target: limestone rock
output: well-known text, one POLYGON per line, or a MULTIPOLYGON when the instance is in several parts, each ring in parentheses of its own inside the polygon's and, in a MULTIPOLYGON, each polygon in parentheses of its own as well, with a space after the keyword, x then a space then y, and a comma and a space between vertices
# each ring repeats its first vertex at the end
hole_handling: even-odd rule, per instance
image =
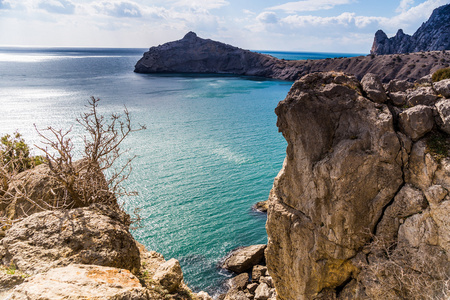
POLYGON ((205 292, 204 291, 200 291, 200 292, 195 294, 198 299, 201 300, 212 300, 214 299, 205 292))
POLYGON ((231 289, 242 290, 244 290, 249 282, 249 275, 246 273, 242 273, 229 280, 229 283, 228 283, 231 289))
POLYGON ((450 98, 450 79, 445 79, 434 83, 433 86, 437 93, 441 95, 446 98, 450 98))
POLYGON ((382 103, 386 102, 387 98, 386 93, 380 79, 377 75, 370 73, 368 73, 362 78, 361 83, 363 89, 366 93, 368 98, 377 103, 382 103))
POLYGON ((389 96, 395 106, 399 106, 400 107, 406 104, 407 98, 407 94, 404 92, 393 92, 389 93, 389 96))
POLYGON ((160 284, 170 293, 176 291, 179 287, 183 280, 183 274, 178 260, 172 258, 160 266, 153 277, 154 281, 160 284))
POLYGON ((410 82, 405 80, 401 80, 393 79, 386 85, 386 91, 390 93, 403 92, 413 87, 415 85, 414 84, 410 82))
POLYGON ((239 248, 232 253, 225 261, 222 266, 222 267, 238 274, 246 271, 250 269, 255 265, 261 262, 264 258, 264 250, 266 249, 266 245, 260 244, 262 245, 254 245, 242 248, 239 248))
POLYGON ((257 202, 254 206, 254 209, 258 210, 256 211, 267 212, 268 208, 268 200, 263 200, 265 201, 261 201, 257 202))
MULTIPOLYGON (((436 110, 436 115, 435 119, 437 124, 441 130, 442 130, 448 134, 450 134, 450 99, 445 99, 441 100, 435 104, 436 110)), ((450 79, 449 82, 450 84, 450 79)))
POLYGON ((385 240, 393 242, 396 240, 399 227, 403 219, 423 211, 428 205, 422 192, 407 184, 401 189, 395 197, 393 203, 386 209, 382 219, 377 227, 377 237, 385 240))
POLYGON ((37 299, 46 300, 69 299, 97 299, 126 300, 130 299, 145 300, 149 299, 146 293, 135 276, 127 270, 101 266, 85 265, 70 265, 65 267, 52 269, 45 273, 42 273, 29 278, 22 284, 15 288, 8 299, 37 299))
POLYGON ((370 238, 362 233, 368 229, 373 231, 384 209, 391 200, 403 182, 402 176, 401 145, 393 126, 393 117, 386 105, 374 103, 362 96, 360 85, 355 78, 335 73, 314 73, 306 76, 294 83, 286 99, 280 102, 276 110, 278 118, 277 125, 288 143, 285 162, 275 181, 269 198, 270 203, 266 227, 268 234, 267 265, 280 299, 311 299, 324 289, 336 287, 347 281, 357 269, 350 260, 370 238))
POLYGON ((68 210, 48 211, 36 213, 15 224, 7 231, 6 235, 2 240, 4 250, 0 258, 4 265, 14 264, 20 270, 28 274, 35 274, 43 272, 55 267, 66 266, 73 263, 90 264, 120 268, 129 270, 134 273, 138 273, 140 262, 139 251, 132 236, 128 231, 128 227, 121 222, 122 218, 120 213, 112 211, 107 207, 99 205, 94 205, 87 208, 80 208, 68 210))
POLYGON ((257 300, 266 300, 270 298, 271 296, 271 291, 269 287, 266 283, 263 283, 259 285, 255 292, 255 296, 254 299, 257 300))
POLYGON ((255 282, 259 282, 259 281, 261 277, 266 275, 267 273, 267 266, 255 265, 252 270, 252 281, 255 282))
POLYGON ((365 56, 315 60, 301 60, 297 61, 280 59, 267 55, 253 52, 235 47, 219 42, 201 38, 191 31, 183 39, 150 48, 137 63, 135 67, 135 72, 142 73, 171 73, 175 72, 232 74, 265 77, 286 80, 296 80, 305 75, 316 72, 338 71, 353 75, 360 79, 368 73, 377 74, 383 82, 388 82, 393 79, 406 80, 415 80, 431 73, 440 68, 450 61, 450 52, 430 53, 426 55, 419 53, 414 53, 406 55, 365 56))
POLYGON ((413 141, 416 141, 422 137, 432 129, 434 125, 433 111, 430 107, 422 105, 418 105, 408 109, 402 112, 399 116, 399 125, 402 132, 409 136, 413 141))
POLYGON ((250 300, 250 299, 245 292, 241 291, 234 290, 231 292, 227 293, 224 299, 225 300, 250 300))
POLYGON ((430 187, 425 191, 424 190, 424 194, 426 198, 430 204, 435 205, 439 204, 448 194, 448 191, 440 185, 434 185, 430 187))
POLYGON ((407 97, 407 104, 410 106, 422 105, 433 106, 438 98, 431 86, 429 87, 425 86, 427 87, 420 87, 416 89, 412 90, 408 90, 407 97))
POLYGON ((450 31, 450 5, 448 4, 435 9, 427 22, 423 23, 421 27, 415 32, 413 36, 406 34, 400 29, 394 37, 388 38, 384 32, 380 30, 376 32, 371 52, 373 54, 387 54, 425 51, 450 49, 450 45, 448 39, 448 34, 450 31))
POLYGON ((436 170, 438 169, 438 164, 427 150, 426 141, 424 140, 420 140, 413 145, 410 156, 408 166, 405 171, 405 181, 422 190, 423 191, 427 190, 433 184, 433 180, 435 177, 436 170))

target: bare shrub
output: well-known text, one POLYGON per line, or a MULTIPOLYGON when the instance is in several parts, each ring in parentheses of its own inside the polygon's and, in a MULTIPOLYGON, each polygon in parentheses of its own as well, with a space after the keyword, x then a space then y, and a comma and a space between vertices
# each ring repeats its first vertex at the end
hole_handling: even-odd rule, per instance
POLYGON ((369 253, 367 262, 360 263, 361 272, 359 277, 366 289, 367 295, 374 299, 385 299, 390 300, 401 299, 433 300, 450 298, 450 271, 446 255, 438 246, 423 245, 418 248, 414 248, 393 242, 384 240, 374 236, 371 244, 367 246, 366 253, 369 253))
POLYGON ((118 166, 117 161, 128 150, 122 150, 120 146, 124 140, 130 133, 145 129, 141 124, 138 128, 132 128, 130 115, 125 106, 123 115, 113 114, 107 119, 98 112, 99 98, 92 97, 88 103, 89 111, 81 115, 76 121, 86 130, 87 134, 83 137, 84 145, 83 159, 73 162, 73 152, 74 146, 69 135, 72 129, 65 131, 49 127, 45 130, 48 135, 36 128, 37 132, 43 139, 46 147, 37 147, 45 153, 46 160, 54 178, 63 186, 66 192, 64 196, 64 205, 68 207, 78 207, 87 206, 94 203, 101 203, 116 206, 118 197, 123 196, 135 195, 136 192, 127 191, 122 184, 128 178, 131 171, 131 163, 135 156, 127 159, 118 166), (108 176, 103 175, 108 171, 108 176))

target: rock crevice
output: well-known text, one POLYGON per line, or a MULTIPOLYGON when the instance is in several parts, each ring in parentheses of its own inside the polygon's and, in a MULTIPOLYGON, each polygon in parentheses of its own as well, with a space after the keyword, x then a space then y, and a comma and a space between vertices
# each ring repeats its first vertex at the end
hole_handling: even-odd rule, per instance
MULTIPOLYGON (((383 284, 392 279, 385 275, 381 280, 377 271, 402 266, 402 271, 412 276, 417 269, 426 270, 424 266, 414 261, 418 256, 430 258, 438 251, 449 253, 446 232, 450 220, 444 214, 450 199, 443 196, 449 187, 450 158, 438 158, 432 141, 437 133, 443 143, 449 139, 444 131, 446 115, 437 117, 438 103, 450 103, 450 100, 431 92, 434 84, 426 81, 402 90, 406 98, 416 97, 417 105, 409 107, 394 102, 390 94, 393 87, 402 86, 401 82, 392 82, 383 86, 375 74, 366 74, 361 83, 353 77, 332 72, 311 74, 294 83, 287 97, 276 107, 277 125, 288 143, 285 162, 275 181, 269 197, 268 219, 266 227, 268 233, 267 264, 274 281, 279 299, 380 299, 397 295, 397 299, 413 297, 414 287, 409 287, 399 297, 394 287, 389 292, 383 284), (383 247, 389 248, 388 260, 381 254, 383 247), (424 195, 436 202, 441 201, 439 205, 432 204, 424 195), (412 262, 402 265, 394 259, 412 262), (428 95, 432 95, 435 100, 430 101, 428 95)), ((432 278, 441 278, 450 271, 450 261, 440 254, 436 259, 428 261, 430 268, 438 267, 440 274, 432 278)))

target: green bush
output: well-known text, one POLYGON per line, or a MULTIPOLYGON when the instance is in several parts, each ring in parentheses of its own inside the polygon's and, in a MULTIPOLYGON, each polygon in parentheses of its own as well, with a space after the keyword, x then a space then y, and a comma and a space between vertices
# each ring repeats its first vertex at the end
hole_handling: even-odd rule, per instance
POLYGON ((437 82, 446 79, 450 79, 450 68, 442 68, 444 69, 440 69, 433 73, 432 77, 432 81, 435 82, 437 82))
POLYGON ((7 134, 0 138, 0 165, 8 172, 21 172, 31 168, 44 162, 44 158, 41 156, 32 156, 30 153, 30 148, 25 142, 20 133, 16 132, 13 136, 7 134))

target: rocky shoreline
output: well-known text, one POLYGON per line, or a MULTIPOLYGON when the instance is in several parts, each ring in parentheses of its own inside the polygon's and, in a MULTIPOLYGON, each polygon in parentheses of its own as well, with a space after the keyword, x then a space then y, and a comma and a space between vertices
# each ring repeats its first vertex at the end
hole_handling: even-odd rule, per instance
POLYGON ((267 55, 249 51, 219 42, 200 38, 194 32, 189 32, 183 39, 155 47, 150 48, 136 64, 134 71, 138 73, 194 73, 227 74, 254 76, 293 81, 311 73, 320 72, 337 71, 356 76, 360 81, 366 73, 373 73, 379 76, 384 83, 394 79, 414 81, 439 69, 450 66, 450 51, 436 51, 389 55, 373 55, 344 58, 333 58, 317 60, 290 61, 280 59, 267 55))

